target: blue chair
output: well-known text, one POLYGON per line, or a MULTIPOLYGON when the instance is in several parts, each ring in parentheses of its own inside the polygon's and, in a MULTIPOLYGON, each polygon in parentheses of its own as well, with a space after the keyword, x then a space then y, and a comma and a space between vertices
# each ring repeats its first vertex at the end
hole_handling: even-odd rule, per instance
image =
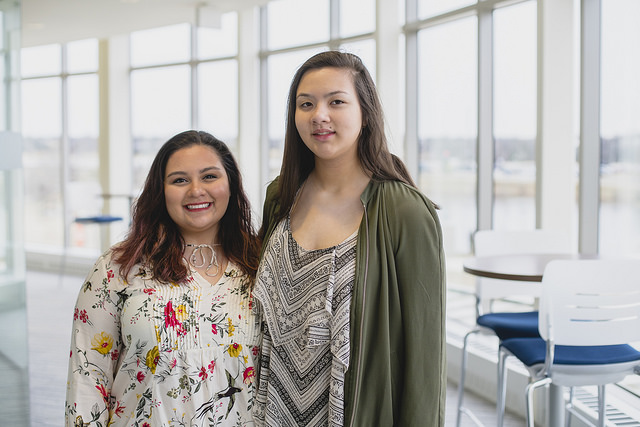
MULTIPOLYGON (((541 289, 540 283, 483 278, 476 278, 476 327, 468 332, 463 339, 461 371, 458 389, 458 397, 456 426, 460 427, 462 414, 468 415, 477 425, 482 425, 475 415, 464 404, 464 391, 467 366, 469 339, 476 334, 493 335, 498 337, 499 341, 519 337, 538 337, 538 311, 502 312, 496 311, 494 302, 501 299, 526 296, 534 306, 541 289)), ((535 253, 571 253, 570 237, 565 233, 546 230, 512 231, 482 230, 474 234, 474 248, 476 256, 535 253)), ((497 425, 502 427, 504 411, 497 411, 497 425)), ((497 402, 501 402, 501 397, 497 395, 497 402)))
MULTIPOLYGON (((504 398, 506 391, 506 359, 511 356, 518 358, 528 369, 532 381, 526 388, 526 418, 528 427, 534 427, 533 394, 537 388, 550 384, 563 387, 570 387, 592 385, 598 386, 598 426, 605 427, 605 385, 620 381, 640 367, 640 352, 630 344, 640 344, 640 277, 638 273, 640 260, 600 260, 556 260, 549 263, 544 271, 539 311, 539 326, 540 338, 511 338, 501 342, 499 361, 499 410, 504 411, 504 398)), ((564 408, 569 418, 573 412, 573 393, 564 408)))

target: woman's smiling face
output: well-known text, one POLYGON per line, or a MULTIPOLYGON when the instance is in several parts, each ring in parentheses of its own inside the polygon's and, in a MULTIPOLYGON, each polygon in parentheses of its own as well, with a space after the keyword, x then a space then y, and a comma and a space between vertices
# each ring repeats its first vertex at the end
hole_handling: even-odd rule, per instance
POLYGON ((230 189, 227 174, 217 152, 208 146, 200 145, 193 145, 186 148, 181 149, 172 154, 166 165, 164 181, 164 190, 167 212, 178 227, 183 237, 187 243, 210 244, 215 242, 218 232, 219 222, 226 212, 230 196, 230 189))

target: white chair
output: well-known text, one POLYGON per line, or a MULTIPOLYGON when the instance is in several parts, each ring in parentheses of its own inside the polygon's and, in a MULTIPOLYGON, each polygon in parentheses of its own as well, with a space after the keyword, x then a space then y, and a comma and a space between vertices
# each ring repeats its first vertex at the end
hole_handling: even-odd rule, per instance
MULTIPOLYGON (((517 337, 539 337, 538 328, 538 312, 534 310, 511 312, 495 312, 494 301, 514 297, 521 298, 526 295, 530 304, 535 305, 541 290, 540 283, 484 278, 478 277, 476 281, 476 327, 466 334, 463 341, 460 381, 459 382, 456 426, 460 427, 462 414, 469 416, 476 424, 481 425, 480 421, 468 408, 464 407, 464 391, 468 353, 468 345, 470 337, 476 334, 496 335, 500 340, 517 337)), ((474 249, 476 257, 483 256, 513 254, 538 254, 543 253, 562 254, 571 253, 571 241, 568 233, 547 230, 511 231, 491 230, 481 230, 474 234, 474 249)), ((501 427, 504 414, 504 407, 497 415, 497 425, 501 427)), ((502 401, 501 396, 497 395, 497 402, 502 401)))
MULTIPOLYGON (((500 347, 499 370, 501 378, 499 395, 504 397, 506 393, 506 358, 514 355, 527 366, 532 381, 526 388, 527 426, 534 427, 533 392, 539 387, 552 383, 557 386, 568 387, 591 385, 598 386, 599 426, 605 426, 605 385, 620 381, 640 366, 640 352, 630 344, 640 344, 640 260, 629 259, 625 260, 600 259, 596 260, 556 260, 549 263, 544 271, 539 311, 539 331, 542 338, 515 338, 502 341, 500 347)), ((570 416, 573 411, 571 398, 564 408, 570 416)), ((504 408, 504 398, 500 403, 504 408)))

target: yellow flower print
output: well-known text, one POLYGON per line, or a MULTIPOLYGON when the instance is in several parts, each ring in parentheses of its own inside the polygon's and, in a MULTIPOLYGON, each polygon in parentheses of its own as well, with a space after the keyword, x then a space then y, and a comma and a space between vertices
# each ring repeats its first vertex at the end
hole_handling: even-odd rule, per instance
POLYGON ((230 345, 228 349, 228 352, 231 357, 238 357, 240 353, 242 350, 242 345, 238 344, 239 343, 235 343, 231 345, 230 345))
POLYGON ((188 318, 187 308, 184 304, 180 304, 175 310, 175 313, 178 320, 182 322, 188 318))
POLYGON ((157 346, 154 346, 152 349, 147 352, 146 357, 146 362, 145 360, 146 365, 151 371, 152 374, 154 374, 159 360, 159 351, 157 346))
POLYGON ((103 355, 105 355, 109 353, 113 345, 113 338, 109 334, 105 332, 100 333, 95 335, 92 340, 92 349, 98 352, 103 355))
POLYGON ((232 319, 230 318, 228 318, 228 335, 233 337, 235 328, 232 323, 232 319))

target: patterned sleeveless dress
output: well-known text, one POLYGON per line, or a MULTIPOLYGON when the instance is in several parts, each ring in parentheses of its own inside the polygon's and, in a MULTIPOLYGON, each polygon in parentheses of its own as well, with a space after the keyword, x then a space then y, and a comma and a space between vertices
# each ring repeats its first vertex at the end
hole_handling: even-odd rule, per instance
POLYGON ((260 362, 259 383, 254 410, 255 424, 271 427, 284 426, 342 426, 344 421, 344 379, 349 363, 349 334, 350 306, 355 274, 357 231, 338 245, 324 249, 306 250, 299 245, 292 235, 288 216, 279 223, 267 244, 257 276, 254 296, 259 303, 264 317, 262 351, 260 362))

